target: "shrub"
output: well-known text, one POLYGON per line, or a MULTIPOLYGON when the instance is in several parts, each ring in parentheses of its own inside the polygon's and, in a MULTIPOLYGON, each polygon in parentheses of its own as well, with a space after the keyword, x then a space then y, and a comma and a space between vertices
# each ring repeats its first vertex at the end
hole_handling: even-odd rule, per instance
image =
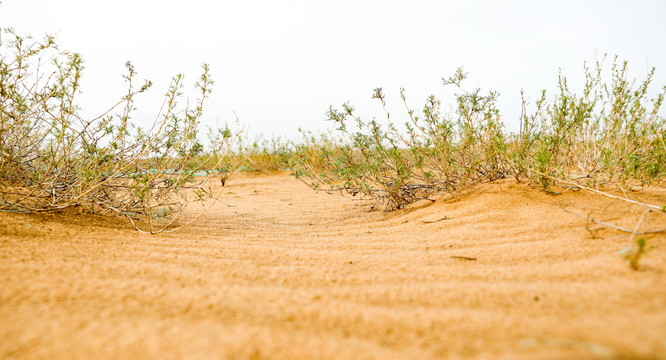
POLYGON ((147 81, 137 88, 135 70, 131 63, 126 63, 127 73, 124 77, 128 87, 126 95, 100 116, 90 119, 83 118, 75 100, 79 90, 84 62, 79 54, 59 51, 53 37, 48 36, 42 41, 32 41, 30 37, 23 37, 7 29, 10 39, 4 46, 0 63, 0 209, 27 212, 52 211, 79 206, 98 214, 115 213, 126 217, 138 228, 153 233, 167 230, 181 214, 188 203, 203 200, 214 196, 205 186, 214 173, 226 178, 234 169, 227 161, 226 155, 235 137, 227 128, 218 132, 206 162, 212 171, 202 172, 201 162, 192 161, 203 154, 203 145, 197 138, 197 128, 203 112, 203 106, 213 84, 208 65, 203 65, 203 72, 195 85, 199 96, 190 107, 189 102, 183 107, 179 103, 182 98, 183 76, 178 75, 173 78, 165 97, 164 103, 154 123, 146 129, 134 125, 131 118, 135 96, 147 90, 152 84, 147 81))
MULTIPOLYGON (((339 191, 354 196, 359 195, 375 200, 374 208, 379 206, 387 210, 397 209, 417 200, 430 198, 432 194, 443 191, 453 193, 477 183, 512 176, 520 181, 526 179, 550 192, 554 181, 585 185, 601 185, 611 182, 639 181, 644 184, 663 178, 666 173, 666 145, 664 138, 666 122, 659 112, 666 90, 650 100, 647 94, 655 69, 636 89, 627 79, 627 63, 615 59, 609 84, 602 81, 602 61, 597 63, 593 72, 585 66, 586 82, 581 96, 571 92, 563 75, 559 78, 559 92, 550 103, 544 90, 533 114, 523 112, 519 134, 510 134, 505 131, 496 104, 498 94, 494 92, 484 94, 478 89, 467 91, 461 86, 467 75, 461 67, 452 77, 443 79, 445 86, 455 86, 456 109, 454 114, 442 114, 440 100, 431 95, 419 113, 407 105, 404 88, 399 91, 408 115, 402 132, 397 128, 386 108, 385 96, 381 88, 375 89, 372 98, 381 102, 387 120, 383 124, 376 120, 365 121, 355 115, 353 106, 345 102, 340 110, 330 107, 327 119, 335 123, 340 142, 325 140, 318 145, 311 141, 302 146, 293 148, 293 156, 286 158, 295 176, 305 179, 313 188, 339 191)), ((523 99, 523 110, 528 107, 523 99)))
POLYGON ((564 178, 597 186, 612 182, 637 181, 646 185, 666 175, 666 145, 663 135, 666 131, 666 121, 659 113, 666 91, 666 86, 655 98, 649 99, 647 93, 656 69, 651 69, 646 78, 635 88, 635 82, 627 79, 627 62, 615 59, 611 71, 611 81, 603 82, 602 71, 603 60, 596 62, 594 70, 585 67, 586 80, 581 96, 571 92, 564 76, 560 75, 559 84, 559 93, 551 103, 546 102, 545 93, 537 103, 535 114, 521 118, 521 130, 511 157, 517 163, 520 174, 534 179, 543 189, 548 189, 553 178, 564 178))
POLYGON ((404 89, 399 93, 407 109, 408 119, 404 124, 405 131, 400 131, 392 121, 386 106, 385 94, 381 88, 374 89, 372 98, 380 102, 386 114, 386 125, 374 119, 367 122, 356 116, 352 105, 344 103, 341 110, 331 107, 328 112, 328 120, 335 122, 341 141, 327 141, 322 145, 316 146, 310 143, 307 148, 320 150, 307 154, 302 147, 298 152, 301 161, 290 164, 295 175, 317 180, 309 183, 315 187, 339 191, 355 196, 359 194, 364 197, 374 199, 373 209, 379 207, 389 210, 397 209, 417 200, 426 199, 438 191, 455 191, 485 179, 493 180, 505 176, 508 171, 508 164, 505 158, 506 141, 495 105, 497 94, 492 92, 484 96, 478 89, 472 92, 462 92, 461 82, 467 75, 460 69, 453 77, 444 80, 445 85, 454 85, 459 91, 457 95, 457 110, 455 119, 442 113, 440 101, 434 96, 429 96, 420 114, 408 107, 404 89), (325 163, 329 166, 311 166, 312 163, 325 163))

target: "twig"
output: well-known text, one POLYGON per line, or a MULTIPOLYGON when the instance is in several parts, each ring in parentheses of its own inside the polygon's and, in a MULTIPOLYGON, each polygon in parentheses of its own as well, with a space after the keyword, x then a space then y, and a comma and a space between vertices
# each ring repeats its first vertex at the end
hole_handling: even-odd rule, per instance
POLYGON ((474 257, 460 256, 450 256, 450 258, 455 259, 459 259, 463 260, 474 261, 478 259, 474 257))
MULTIPOLYGON (((642 214, 633 230, 632 234, 636 235, 640 235, 638 232, 638 230, 643 221, 645 217, 650 211, 651 210, 645 210, 642 214)), ((665 230, 666 230, 666 229, 662 229, 662 231, 665 230)))
POLYGON ((651 230, 643 231, 641 232, 637 231, 645 216, 650 211, 646 210, 641 217, 634 230, 629 229, 612 224, 605 222, 597 220, 589 216, 585 216, 578 214, 566 209, 562 208, 562 210, 570 214, 596 223, 600 225, 616 229, 617 230, 629 233, 635 235, 639 235, 652 234, 657 233, 666 232, 666 228, 651 230))
POLYGON ((639 205, 655 211, 661 213, 664 208, 655 205, 643 203, 643 202, 622 197, 614 195, 604 192, 582 185, 576 183, 572 181, 553 177, 532 169, 528 170, 548 178, 554 181, 564 183, 578 187, 592 192, 598 194, 608 197, 627 202, 639 205))
POLYGON ((241 217, 246 215, 241 213, 240 213, 236 211, 232 208, 234 206, 229 204, 228 204, 224 202, 217 198, 214 199, 226 206, 233 212, 237 215, 241 216, 241 217))
POLYGON ((421 221, 423 223, 427 224, 439 222, 445 220, 449 220, 451 219, 447 216, 444 217, 436 220, 418 220, 421 221))

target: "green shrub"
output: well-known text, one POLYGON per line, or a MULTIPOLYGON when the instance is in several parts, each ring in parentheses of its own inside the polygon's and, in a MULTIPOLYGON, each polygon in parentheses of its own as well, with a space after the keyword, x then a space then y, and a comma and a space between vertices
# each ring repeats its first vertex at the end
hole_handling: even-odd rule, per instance
POLYGON ((137 229, 143 228, 152 233, 165 230, 174 223, 189 202, 207 199, 213 195, 203 187, 214 172, 226 176, 234 169, 227 164, 225 156, 234 138, 228 130, 220 132, 207 161, 214 158, 215 162, 208 166, 216 171, 201 173, 201 167, 193 159, 202 155, 204 149, 197 137, 197 129, 205 100, 210 93, 213 82, 207 65, 203 65, 203 73, 195 85, 199 95, 192 105, 180 106, 183 86, 182 74, 173 78, 157 120, 147 129, 133 125, 131 120, 135 96, 151 87, 150 81, 136 87, 135 69, 128 61, 125 79, 129 90, 116 104, 100 116, 90 119, 82 118, 76 100, 84 67, 81 55, 58 50, 53 38, 48 36, 41 42, 19 36, 12 31, 6 30, 11 39, 2 46, 0 62, 0 210, 26 211, 52 211, 79 206, 98 214, 115 213, 129 218, 137 229))
POLYGON ((602 61, 597 62, 594 71, 585 66, 586 81, 581 96, 571 92, 564 76, 560 76, 559 93, 550 104, 545 99, 545 94, 537 103, 537 110, 532 116, 523 116, 521 130, 512 158, 518 164, 522 174, 537 181, 543 189, 548 189, 553 178, 564 178, 577 181, 584 181, 586 185, 602 185, 613 182, 637 181, 646 185, 666 175, 666 146, 663 135, 666 130, 666 121, 659 113, 666 88, 654 98, 648 99, 648 92, 655 70, 651 70, 644 81, 634 88, 635 81, 627 80, 627 61, 619 62, 616 58, 612 66, 610 82, 605 83, 602 78, 602 61))
MULTIPOLYGON (((372 198, 376 206, 392 211, 441 191, 454 193, 477 183, 511 176, 519 180, 527 179, 547 191, 559 180, 587 185, 600 185, 616 182, 636 181, 647 184, 666 175, 666 145, 664 138, 666 122, 659 112, 666 90, 650 100, 647 94, 655 69, 635 88, 627 79, 627 63, 615 60, 611 72, 612 77, 609 83, 602 82, 602 62, 597 62, 593 72, 585 66, 586 81, 581 96, 571 92, 563 75, 559 78, 559 93, 549 102, 544 90, 533 114, 523 111, 519 134, 510 134, 505 131, 496 105, 498 94, 494 92, 484 94, 478 89, 467 91, 461 86, 467 75, 461 68, 451 77, 443 80, 445 85, 456 87, 455 114, 442 114, 440 101, 431 95, 419 113, 407 105, 404 88, 399 92, 409 115, 402 131, 397 128, 386 108, 385 96, 381 88, 375 89, 372 97, 380 102, 386 115, 385 124, 376 120, 366 121, 355 115, 353 106, 348 103, 343 104, 341 110, 330 107, 327 119, 335 123, 339 141, 308 142, 304 145, 294 147, 292 155, 284 157, 296 176, 304 179, 315 188, 372 198)), ((523 109, 528 107, 523 99, 523 109)))

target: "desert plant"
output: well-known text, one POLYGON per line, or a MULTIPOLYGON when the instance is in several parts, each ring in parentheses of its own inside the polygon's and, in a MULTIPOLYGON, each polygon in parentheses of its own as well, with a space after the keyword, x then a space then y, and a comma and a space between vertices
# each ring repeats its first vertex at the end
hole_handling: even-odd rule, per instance
POLYGON ((284 170, 285 164, 280 157, 280 152, 289 142, 281 137, 277 137, 269 139, 265 139, 261 137, 257 137, 254 141, 245 143, 241 142, 238 147, 236 154, 243 160, 243 164, 240 170, 253 172, 262 171, 269 171, 284 170))
MULTIPOLYGON (((550 193, 554 184, 572 186, 613 184, 636 181, 645 184, 663 178, 666 173, 666 143, 663 135, 666 131, 666 120, 659 113, 666 89, 650 100, 648 92, 655 70, 651 70, 644 81, 634 88, 635 82, 627 81, 627 63, 616 58, 611 69, 611 81, 603 81, 603 60, 597 61, 594 70, 585 66, 586 81, 580 96, 570 90, 565 76, 560 73, 558 94, 550 102, 544 90, 536 105, 535 111, 530 114, 524 99, 519 134, 509 134, 504 130, 496 104, 499 95, 494 92, 484 94, 478 89, 467 91, 461 86, 467 75, 460 67, 453 76, 443 79, 444 85, 456 87, 455 114, 442 114, 440 100, 433 96, 428 98, 421 112, 414 111, 407 104, 404 88, 400 92, 408 116, 402 131, 398 130, 387 110, 385 96, 381 88, 375 89, 372 97, 380 102, 386 116, 384 125, 375 119, 366 122, 355 115, 353 106, 346 102, 340 111, 330 106, 327 116, 335 124, 341 142, 328 144, 319 151, 309 153, 301 148, 291 168, 298 177, 311 179, 312 186, 371 198, 388 210, 400 208, 409 203, 442 191, 454 193, 476 183, 511 176, 520 181, 527 179, 550 193)), ((310 149, 319 147, 310 143, 310 149)))
POLYGON ((407 109, 408 119, 404 124, 405 131, 400 131, 391 118, 386 106, 386 97, 381 88, 374 89, 372 98, 380 101, 386 117, 386 124, 381 124, 376 118, 366 122, 355 115, 353 106, 346 102, 340 111, 330 106, 327 119, 336 124, 336 128, 342 139, 337 143, 329 142, 327 147, 299 162, 291 165, 296 176, 314 178, 312 185, 321 188, 325 184, 329 190, 337 190, 354 196, 359 195, 376 200, 372 208, 381 207, 387 210, 398 209, 412 202, 424 199, 430 199, 431 195, 443 190, 452 192, 486 179, 492 180, 506 176, 509 172, 506 156, 506 140, 495 104, 498 95, 492 92, 486 95, 481 94, 480 90, 465 91, 461 83, 467 76, 461 68, 450 78, 444 79, 444 84, 456 86, 457 112, 453 115, 442 114, 440 101, 434 96, 429 97, 421 112, 417 113, 408 106, 404 88, 399 92, 407 109), (328 163, 329 167, 320 172, 321 166, 309 166, 312 162, 328 163))
POLYGON ((101 115, 91 119, 82 118, 76 101, 83 69, 83 60, 79 54, 59 51, 53 37, 48 36, 42 41, 34 41, 29 37, 18 36, 13 30, 4 30, 11 37, 2 48, 0 63, 0 210, 27 211, 53 211, 80 205, 93 213, 113 213, 125 216, 140 230, 153 233, 167 230, 181 214, 188 203, 213 197, 206 184, 213 174, 228 176, 234 169, 227 164, 225 155, 235 137, 229 130, 222 131, 210 154, 217 160, 209 166, 213 171, 201 172, 202 168, 192 160, 203 152, 203 146, 197 138, 197 128, 202 115, 204 102, 210 93, 213 82, 207 65, 203 65, 203 73, 195 85, 199 95, 192 105, 181 106, 183 75, 177 75, 172 80, 157 118, 148 129, 135 126, 131 120, 135 96, 151 87, 148 80, 139 87, 135 85, 136 71, 130 62, 126 63, 127 73, 124 77, 128 87, 127 94, 101 115))
POLYGON ((511 176, 520 181, 527 180, 547 192, 554 193, 568 189, 585 190, 641 206, 646 210, 633 231, 591 219, 602 227, 610 227, 631 234, 631 246, 622 252, 633 269, 638 269, 640 259, 646 248, 646 234, 663 233, 664 229, 638 230, 647 213, 665 215, 665 205, 649 205, 604 191, 599 189, 661 182, 666 175, 666 120, 660 112, 666 88, 650 99, 647 93, 656 69, 651 69, 643 82, 629 81, 627 62, 614 59, 609 81, 604 81, 603 59, 595 63, 594 69, 585 66, 585 83, 581 95, 572 92, 564 75, 560 73, 558 92, 551 101, 544 90, 536 102, 534 111, 529 114, 524 97, 519 133, 505 133, 496 104, 498 93, 482 94, 480 90, 466 91, 461 84, 467 75, 461 68, 451 77, 443 79, 445 85, 453 85, 457 89, 455 114, 442 114, 440 100, 431 95, 420 112, 413 111, 407 104, 404 88, 400 92, 408 117, 402 132, 398 130, 388 112, 382 88, 374 89, 373 98, 379 100, 386 116, 386 123, 382 124, 375 119, 366 122, 355 115, 353 106, 346 102, 340 111, 330 106, 327 119, 335 123, 340 141, 324 141, 313 139, 285 155, 294 174, 315 188, 372 198, 375 202, 372 209, 380 205, 386 210, 393 210, 420 199, 427 199, 441 191, 455 193, 476 183, 511 176))
POLYGON ((646 78, 635 88, 635 82, 627 79, 627 61, 620 61, 616 58, 611 68, 611 80, 604 83, 602 72, 603 60, 597 61, 593 71, 585 65, 586 81, 581 95, 572 92, 568 87, 566 77, 560 74, 559 93, 551 103, 546 102, 545 93, 537 103, 535 113, 521 117, 521 132, 510 155, 522 174, 536 181, 544 190, 549 188, 553 177, 583 182, 587 185, 600 185, 618 182, 637 181, 645 185, 666 175, 666 145, 663 135, 666 131, 666 120, 659 113, 666 91, 666 87, 652 99, 648 98, 648 90, 655 72, 654 68, 649 71, 646 78))

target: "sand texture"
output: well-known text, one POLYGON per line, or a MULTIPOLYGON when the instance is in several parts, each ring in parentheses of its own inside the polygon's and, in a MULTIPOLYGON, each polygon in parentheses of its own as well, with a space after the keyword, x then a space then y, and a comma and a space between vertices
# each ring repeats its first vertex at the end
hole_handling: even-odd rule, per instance
MULTIPOLYGON (((640 207, 581 191, 550 195, 509 179, 478 186, 458 197, 418 203, 397 212, 369 212, 362 202, 314 191, 285 173, 239 174, 230 181, 222 198, 244 216, 237 215, 219 203, 192 225, 174 233, 154 235, 137 233, 126 220, 68 212, 57 214, 0 213, 0 359, 558 359, 666 359, 666 233, 647 236, 648 248, 636 272, 616 253, 630 244, 627 235, 615 229, 587 230, 598 227, 564 210, 633 229, 642 213, 640 207)), ((627 195, 656 205, 666 203, 666 189, 658 187, 627 195)), ((666 215, 651 214, 641 223, 640 230, 666 228, 666 215)))

